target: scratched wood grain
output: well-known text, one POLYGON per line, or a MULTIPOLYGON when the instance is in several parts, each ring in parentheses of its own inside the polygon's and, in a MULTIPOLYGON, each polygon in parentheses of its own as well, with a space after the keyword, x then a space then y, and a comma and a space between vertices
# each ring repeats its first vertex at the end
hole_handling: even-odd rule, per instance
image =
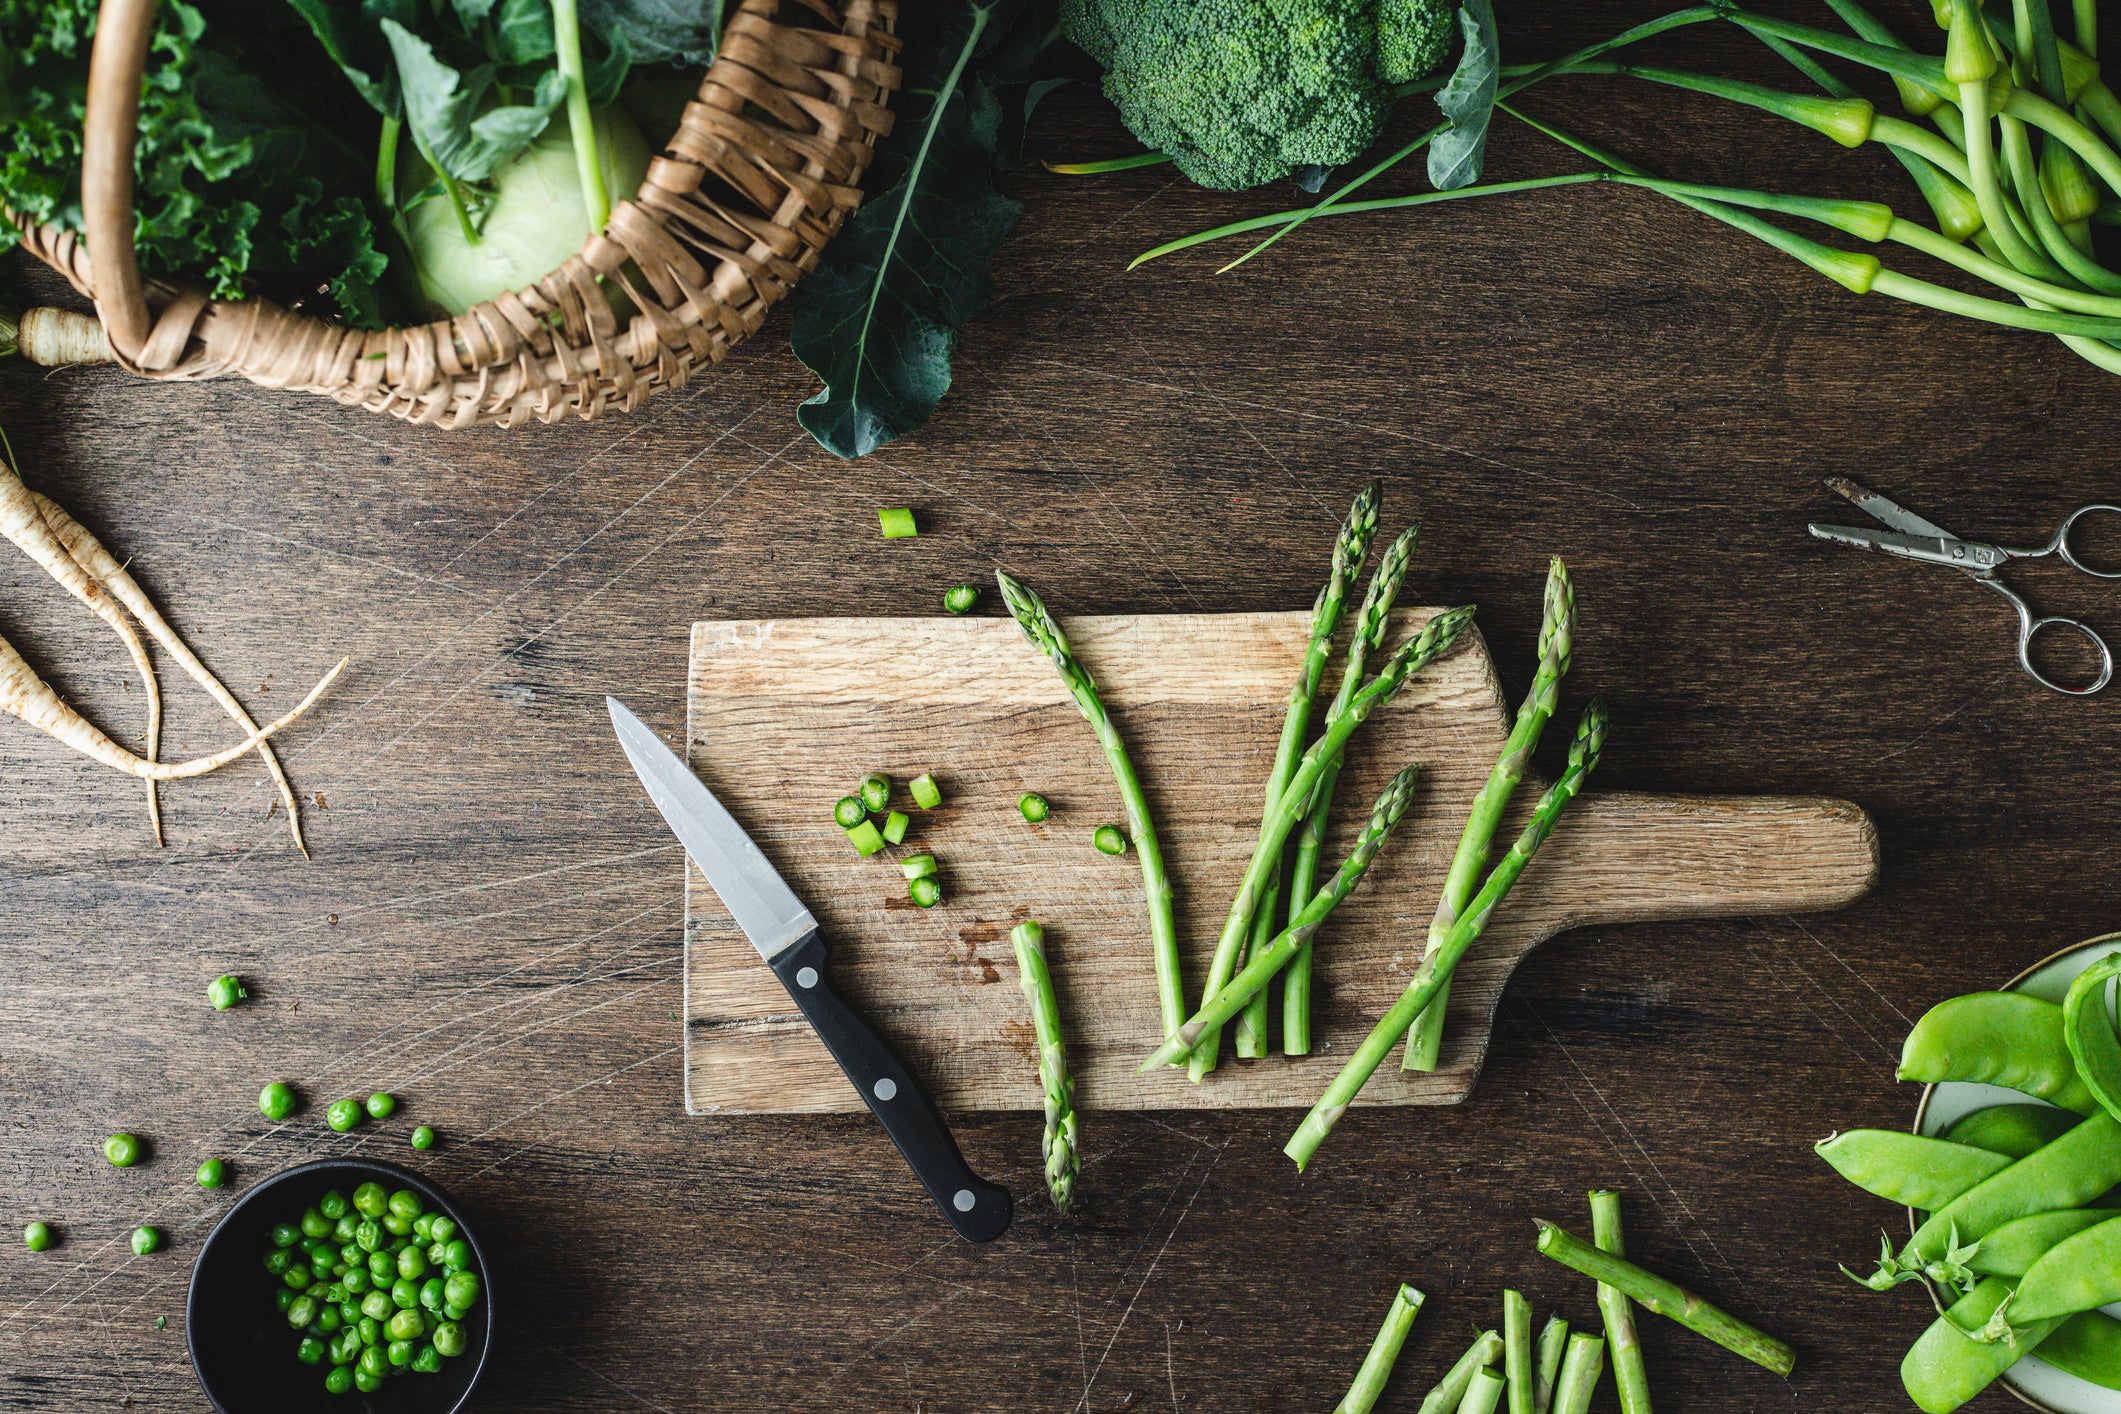
MULTIPOLYGON (((183 1285, 202 1234, 239 1188, 289 1162, 347 1150, 403 1158, 413 1122, 443 1136, 418 1163, 468 1204, 502 1257, 508 1330, 479 1410, 545 1414, 761 1409, 899 1414, 1298 1414, 1339 1400, 1398 1281, 1430 1293, 1379 1414, 1405 1414, 1512 1285, 1580 1324, 1597 1320, 1588 1289, 1531 1252, 1531 1218, 1582 1221, 1587 1187, 1626 1189, 1631 1252, 1798 1347, 1787 1385, 1663 1321, 1642 1327, 1661 1410, 1904 1410, 1896 1366, 1930 1310, 1846 1283, 1893 1215, 1843 1185, 1809 1150, 1831 1130, 1909 1122, 1916 1096, 1889 1080, 1900 1037, 1926 1006, 2114 926, 2121 695, 2064 703, 2018 674, 2004 609, 1972 585, 1808 541, 1804 521, 1847 512, 1817 478, 1854 474, 1952 529, 2030 544, 2069 506, 2114 497, 2121 389, 2055 345, 1855 296, 1646 192, 1585 188, 1317 224, 1225 277, 1214 249, 1126 272, 1152 240, 1290 204, 1293 188, 1204 194, 1153 168, 1093 182, 1028 166, 1005 181, 1027 208, 997 262, 998 303, 965 329, 950 397, 929 430, 854 464, 815 451, 793 420, 812 390, 778 315, 716 374, 626 420, 448 436, 282 393, 0 365, 0 422, 28 473, 108 542, 246 702, 269 709, 348 652, 353 673, 283 745, 318 853, 292 856, 252 766, 168 788, 169 848, 153 849, 135 786, 0 718, 0 1218, 60 1225, 50 1253, 0 1240, 0 1410, 203 1412, 184 1357, 183 1285), (1599 792, 1838 796, 1867 809, 1884 844, 1880 885, 1841 913, 1584 927, 1543 944, 1509 979, 1484 1073, 1464 1104, 1358 1111, 1300 1177, 1281 1158, 1286 1111, 1093 1112, 1078 1213, 1058 1220, 1038 1202, 1038 1118, 1021 1112, 957 1116, 967 1157, 1021 1195, 1010 1237, 985 1250, 952 1243, 868 1117, 685 1115, 679 854, 609 740, 601 695, 614 690, 680 743, 692 621, 937 613, 943 588, 1015 566, 1070 615, 1296 611, 1308 607, 1347 496, 1382 476, 1388 523, 1426 522, 1408 602, 1473 602, 1512 700, 1530 679, 1546 556, 1565 553, 1582 589, 1583 632, 1564 717, 1601 689, 1616 718, 1599 792), (387 1086, 406 1097, 391 1123, 332 1135, 321 1103, 387 1086), (267 1126, 252 1099, 268 1078, 297 1081, 312 1108, 267 1126), (150 1161, 115 1171, 98 1146, 116 1128, 146 1136, 150 1161), (249 980, 250 1006, 214 1014, 203 988, 221 970, 249 980), (209 1152, 232 1157, 236 1187, 209 1195, 190 1176, 209 1152), (921 538, 881 542, 876 508, 914 506, 921 538), (167 1249, 134 1259, 124 1235, 143 1219, 165 1226, 167 1249)), ((1694 96, 1581 77, 1524 94, 1530 111, 1682 178, 1914 203, 1897 166, 1694 96)), ((133 742, 140 717, 124 654, 24 558, 0 554, 0 629, 93 718, 133 742)), ((1512 60, 1550 57, 1667 10, 1665 0, 1503 6, 1512 60)), ((1030 155, 1058 160, 1133 150, 1105 105, 1079 86, 1040 106, 1030 155)), ((1781 62, 1745 36, 1704 25, 1651 46, 1644 58, 1787 86, 1781 62)), ((2121 593, 2032 566, 2010 576, 2039 605, 2121 632, 2121 593)), ((1575 159, 1505 123, 1490 148, 1497 177, 1569 171, 1575 159)), ((225 744, 226 718, 173 682, 169 751, 225 744)), ((1879 0, 1902 34, 1933 33, 1922 0, 1879 0)), ((60 298, 6 256, 0 288, 60 298)), ((1431 121, 1417 100, 1390 135, 1403 142, 1431 121)), ((1787 0, 1775 13, 1831 24, 1823 7, 1787 0)), ((1969 1414, 2021 1408, 1992 1391, 1969 1414)))
MULTIPOLYGON (((1337 913, 1318 950, 1316 1049, 1306 1058, 1227 1059, 1210 1083, 1192 1084, 1180 1068, 1134 1074, 1162 1034, 1136 860, 1108 860, 1087 846, 1096 824, 1124 818, 1104 757, 1057 676, 1008 619, 702 621, 692 627, 687 743, 690 760, 814 909, 830 943, 835 981, 912 1064, 940 1106, 960 1110, 1040 1108, 1035 1041, 1017 989, 1007 930, 1027 916, 1045 922, 1083 1109, 1308 1108, 1347 1052, 1405 986, 1466 813, 1508 731, 1502 689, 1477 629, 1374 715, 1349 753, 1325 867, 1346 853, 1378 791, 1408 761, 1424 768, 1415 801, 1362 888, 1337 913), (863 861, 830 818, 831 802, 874 768, 892 773, 916 830, 900 848, 863 861), (947 897, 932 911, 912 907, 894 858, 921 851, 941 859, 947 897), (902 783, 926 769, 939 775, 946 799, 931 813, 906 801, 902 783), (1026 789, 1046 794, 1056 808, 1041 826, 1026 825, 1014 805, 1026 789)), ((1843 800, 1585 795, 1459 971, 1441 1063, 1433 1075, 1384 1067, 1358 1098, 1365 1105, 1456 1103, 1473 1090, 1506 978, 1532 949, 1562 929, 1641 920, 1822 911, 1854 901, 1876 878, 1877 833, 1861 809, 1843 800)), ((1258 798, 1308 636, 1308 613, 1076 617, 1063 625, 1114 714, 1149 789, 1174 888, 1189 1001, 1195 1001, 1229 900, 1255 843, 1258 798)), ((863 1103, 696 870, 687 869, 687 1107, 698 1113, 860 1112, 863 1103)), ((1545 783, 1530 775, 1503 830, 1511 838, 1545 783)), ((1440 610, 1397 614, 1394 643, 1440 610)))

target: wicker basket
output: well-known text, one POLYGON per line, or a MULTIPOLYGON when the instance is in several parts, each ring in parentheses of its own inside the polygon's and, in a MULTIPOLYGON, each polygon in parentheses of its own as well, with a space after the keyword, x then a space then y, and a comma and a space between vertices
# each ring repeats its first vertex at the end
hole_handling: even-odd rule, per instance
POLYGON ((381 331, 351 330, 253 298, 221 302, 184 283, 141 277, 133 245, 133 162, 139 94, 156 0, 102 0, 92 55, 83 148, 83 239, 48 227, 25 226, 25 244, 95 302, 120 364, 148 378, 199 379, 237 374, 264 386, 300 389, 415 421, 453 427, 596 416, 612 407, 633 408, 659 389, 679 386, 757 329, 771 306, 816 265, 821 249, 861 199, 859 181, 892 121, 886 102, 900 83, 895 0, 740 0, 728 19, 717 57, 634 200, 616 202, 606 229, 535 286, 477 305, 459 318, 381 331), (623 327, 598 283, 599 276, 623 288, 637 311, 623 327))

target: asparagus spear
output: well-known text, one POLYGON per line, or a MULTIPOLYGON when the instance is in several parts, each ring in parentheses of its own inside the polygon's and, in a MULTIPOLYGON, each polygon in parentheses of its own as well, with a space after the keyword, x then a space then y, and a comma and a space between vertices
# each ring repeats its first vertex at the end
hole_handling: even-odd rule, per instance
MULTIPOLYGON (((1373 480, 1358 492, 1334 544, 1327 583, 1321 588, 1312 612, 1307 649, 1291 693, 1281 735, 1265 787, 1263 813, 1271 812, 1287 784, 1304 747, 1315 703, 1350 588, 1363 563, 1376 525, 1382 483, 1373 480)), ((1241 1058, 1260 1058, 1266 1054, 1268 994, 1261 992, 1241 1015, 1234 1031, 1234 1049, 1241 1058)), ((1250 950, 1262 949, 1273 937, 1280 908, 1280 871, 1270 874, 1251 932, 1250 950)))
POLYGON ((1532 1414, 1534 1391, 1532 1367, 1531 1305, 1520 1291, 1505 1289, 1503 1295, 1505 1354, 1505 1369, 1508 1381, 1509 1414, 1532 1414))
MULTIPOLYGON (((1651 1414, 1651 1403, 1644 1360, 1628 1296, 1614 1286, 1601 1282, 1596 1296, 1611 1353, 1615 1382, 1623 1414, 1651 1414)), ((1595 1246, 1619 1258, 1624 1256, 1624 1240, 1619 1193, 1608 1190, 1596 1190, 1589 1194, 1595 1246)))
MULTIPOLYGON (((1574 590, 1561 558, 1552 559, 1545 590, 1543 619, 1538 642, 1538 668, 1501 754, 1472 806, 1428 933, 1427 948, 1433 951, 1450 929, 1473 892, 1506 809, 1519 784, 1543 730, 1557 708, 1560 682, 1569 669, 1575 622, 1574 590)), ((1450 990, 1447 979, 1435 998, 1417 1020, 1409 1036, 1402 1064, 1405 1070, 1434 1071, 1437 1067, 1450 990)))
POLYGON ((1075 1183, 1080 1170, 1079 1121, 1073 1102, 1074 1080, 1068 1069, 1057 1000, 1045 955, 1042 926, 1034 920, 1015 925, 1011 936, 1019 968, 1021 988, 1030 1004, 1039 1048, 1039 1072, 1044 1095, 1045 1126, 1041 1143, 1050 1195, 1056 1208, 1064 1212, 1071 1206, 1075 1183))
POLYGON ((1449 1414, 1457 1408, 1476 1374, 1490 1366, 1503 1353, 1504 1343, 1502 1337, 1492 1330, 1481 1334, 1425 1398, 1419 1408, 1419 1414, 1449 1414))
POLYGON ((1383 1391, 1413 1323, 1425 1299, 1424 1294, 1412 1286, 1403 1284, 1398 1290, 1371 1347, 1347 1393, 1335 1408, 1334 1414, 1369 1414, 1383 1391))
POLYGON ((1504 1377, 1496 1374, 1492 1368, 1484 1368, 1475 1372, 1458 1407, 1458 1414, 1493 1414, 1500 1404, 1508 1384, 1504 1377))
POLYGON ((1727 1349, 1786 1378, 1794 1367, 1794 1354, 1786 1344, 1738 1320, 1668 1280, 1648 1272, 1617 1255, 1607 1253, 1552 1224, 1541 1222, 1537 1248, 1541 1253, 1597 1281, 1613 1286, 1651 1311, 1675 1321, 1727 1349))
MULTIPOLYGON (((1269 875, 1278 867, 1280 850, 1308 808, 1326 768, 1340 758, 1348 739, 1376 708, 1394 698, 1408 679, 1451 647, 1471 619, 1473 606, 1465 606, 1434 615, 1415 637, 1400 645, 1376 676, 1351 699, 1347 712, 1306 751, 1280 800, 1263 821, 1258 844, 1221 933, 1203 994, 1205 1000, 1213 999, 1233 972, 1269 875)), ((1198 1080, 1208 1067, 1196 1061, 1193 1074, 1198 1080)), ((1208 1056, 1213 1056, 1212 1032, 1208 1056)))
POLYGON ((1543 1327, 1538 1341, 1536 1381, 1534 1399, 1535 1414, 1550 1414, 1554 1391, 1569 1335, 1569 1322, 1558 1316, 1551 1316, 1543 1327))
POLYGON ((1560 816, 1598 762, 1608 721, 1603 699, 1595 699, 1586 710, 1578 726, 1566 769, 1538 802, 1531 819, 1442 944, 1425 958, 1402 996, 1370 1032, 1298 1128, 1283 1151, 1302 1169, 1337 1123, 1359 1091, 1438 989, 1485 927, 1494 910, 1550 834, 1560 816))
POLYGON ((1006 572, 997 571, 997 580, 1007 606, 1027 638, 1050 659, 1101 743, 1118 786, 1142 871, 1163 1028, 1167 1035, 1186 1019, 1171 887, 1144 793, 1116 726, 1112 723, 1090 674, 1076 659, 1064 631, 1038 596, 1006 572))
POLYGON ((1603 1371, 1604 1340, 1582 1332, 1570 1336, 1553 1397, 1552 1414, 1586 1414, 1603 1371))
MULTIPOLYGON (((1350 643, 1341 683, 1325 719, 1328 729, 1346 713, 1367 672, 1369 659, 1381 644, 1421 526, 1415 524, 1401 533, 1380 559, 1367 590, 1350 643)), ((1322 775, 1298 838, 1291 874, 1289 908, 1292 923, 1306 905, 1314 889, 1333 796, 1341 766, 1336 759, 1322 775)), ((1307 939, 1288 967, 1284 981, 1283 1052, 1290 1056, 1309 1054, 1312 943, 1307 939)))
POLYGON ((1284 967, 1354 887, 1411 802, 1418 766, 1408 765, 1393 779, 1376 803, 1355 848, 1327 886, 1318 891, 1298 919, 1251 959, 1241 973, 1203 1003, 1201 1010, 1183 1024, 1137 1069, 1139 1074, 1186 1057, 1202 1039, 1239 1012, 1253 996, 1263 993, 1276 973, 1284 967))

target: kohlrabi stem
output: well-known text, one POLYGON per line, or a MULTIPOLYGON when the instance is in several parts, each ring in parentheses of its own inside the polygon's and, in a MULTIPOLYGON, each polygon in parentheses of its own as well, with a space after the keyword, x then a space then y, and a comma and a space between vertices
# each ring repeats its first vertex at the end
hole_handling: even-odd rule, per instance
POLYGON ((387 218, 396 213, 396 172, 401 120, 395 116, 386 116, 382 122, 378 146, 375 174, 375 190, 380 209, 387 218))
POLYGON ((586 83, 580 28, 576 0, 550 0, 553 21, 557 69, 567 84, 566 105, 585 212, 592 233, 601 232, 608 221, 610 208, 597 147, 597 140, 586 83))
POLYGON ((1135 169, 1168 163, 1172 160, 1167 154, 1154 150, 1128 156, 1071 163, 1056 163, 1048 160, 1042 164, 1048 172, 1067 175, 1097 175, 1135 169))

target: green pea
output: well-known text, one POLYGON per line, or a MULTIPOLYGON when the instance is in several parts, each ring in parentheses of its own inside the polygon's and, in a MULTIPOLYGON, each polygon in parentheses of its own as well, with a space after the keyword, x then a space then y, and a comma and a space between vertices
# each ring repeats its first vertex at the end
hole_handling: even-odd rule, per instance
POLYGON ((131 1235, 131 1248, 135 1255, 145 1256, 154 1252, 161 1246, 162 1236, 158 1228, 150 1226, 142 1226, 135 1229, 131 1235))
POLYGON ((430 1267, 439 1268, 446 1265, 448 1247, 446 1243, 438 1241, 428 1247, 425 1256, 430 1267))
POLYGON ((481 1288, 478 1278, 470 1271, 462 1271, 445 1279, 444 1295, 446 1304, 467 1310, 476 1303, 481 1293, 481 1288))
POLYGON ((357 1373, 365 1373, 379 1379, 388 1372, 388 1358, 386 1349, 378 1345, 369 1345, 363 1351, 356 1363, 357 1373))
POLYGON ((350 1365, 358 1356, 361 1346, 358 1329, 351 1327, 342 1330, 336 1339, 331 1342, 330 1355, 334 1364, 339 1366, 350 1365))
POLYGON ((354 1239, 359 1227, 359 1220, 350 1212, 339 1217, 334 1221, 332 1240, 344 1246, 354 1244, 354 1239))
POLYGON ((432 1342, 435 1349, 442 1356, 452 1358, 463 1354, 468 1344, 463 1328, 452 1320, 438 1325, 432 1334, 432 1342))
POLYGON ((431 1147, 435 1139, 435 1133, 433 1129, 427 1126, 420 1126, 415 1128, 410 1139, 411 1146, 416 1150, 425 1151, 431 1147))
POLYGON ((370 1219, 359 1222, 356 1226, 354 1236, 354 1243, 365 1252, 373 1253, 385 1245, 385 1234, 380 1224, 370 1219))
POLYGON ((199 1187, 210 1190, 221 1188, 225 1181, 227 1167, 225 1161, 219 1158, 210 1158, 200 1164, 194 1176, 199 1187))
POLYGON ((387 1193, 379 1183, 367 1182, 358 1186, 350 1200, 357 1211, 370 1218, 378 1218, 387 1210, 388 1202, 387 1193))
POLYGON ((332 1188, 319 1201, 317 1205, 318 1211, 324 1216, 335 1221, 347 1217, 352 1210, 350 1201, 341 1191, 332 1188))
POLYGON ((445 1321, 461 1322, 468 1313, 468 1308, 461 1308, 445 1304, 441 1313, 445 1321))
POLYGON ((461 1271, 468 1269, 472 1263, 472 1253, 469 1242, 459 1237, 449 1243, 445 1262, 445 1266, 461 1271))
POLYGON ((412 1221, 393 1212, 386 1212, 379 1220, 387 1232, 399 1238, 410 1236, 412 1221))
POLYGON ((270 1239, 275 1247, 286 1248, 292 1247, 300 1240, 301 1234, 295 1226, 284 1222, 273 1226, 270 1232, 270 1239))
POLYGON ((427 1272, 427 1263, 424 1256, 417 1248, 409 1247, 397 1255, 397 1270, 401 1277, 416 1280, 425 1276, 427 1272))
POLYGON ((418 1305, 418 1285, 409 1278, 400 1278, 390 1287, 390 1298, 399 1308, 409 1309, 418 1305))
POLYGON ((334 1281, 319 1288, 314 1294, 321 1300, 335 1307, 347 1300, 347 1294, 342 1282, 334 1281))
POLYGON ((2009 1087, 2085 1115, 2097 1111, 2099 1103, 2081 1080, 2064 1036, 2064 1010, 2061 1005, 2022 993, 1988 992, 1953 997, 1923 1014, 1907 1037, 1895 1077, 1914 1082, 1969 1081, 2009 1087))
POLYGON ((354 1266, 343 1276, 342 1283, 350 1295, 358 1296, 366 1292, 371 1284, 370 1275, 364 1266, 354 1266))
POLYGON ((360 1103, 355 1099, 347 1098, 332 1102, 327 1111, 327 1123, 334 1130, 341 1133, 349 1131, 361 1122, 363 1113, 360 1103))
POLYGON ((353 1368, 353 1381, 355 1389, 364 1393, 373 1392, 382 1386, 384 1375, 372 1374, 357 1364, 353 1368))
POLYGON ((232 975, 222 975, 211 982, 207 990, 208 999, 214 1009, 226 1011, 248 997, 247 991, 238 978, 232 975))
POLYGON ((2014 1340, 1986 1344, 1965 1338, 1965 1331, 1980 1329, 2012 1290, 2010 1284, 1993 1277, 1984 1279, 1945 1314, 1938 1317, 1908 1351, 1900 1366, 1904 1386, 1919 1408, 1932 1411, 1955 1410, 1987 1386, 2053 1330, 2058 1321, 2041 1321, 2018 1329, 2014 1340))
POLYGON ((324 1385, 329 1394, 344 1394, 355 1388, 355 1373, 350 1364, 338 1363, 325 1376, 324 1385))
POLYGON ((294 1291, 283 1286, 276 1289, 274 1298, 277 1310, 283 1314, 289 1309, 298 1294, 294 1291))
POLYGON ((121 1132, 109 1136, 104 1143, 104 1154, 110 1164, 121 1168, 133 1166, 140 1156, 141 1146, 139 1139, 133 1134, 121 1132))
POLYGON ((382 1337, 382 1322, 365 1314, 355 1329, 360 1343, 364 1348, 376 1346, 382 1337))
POLYGON ((317 1302, 308 1295, 300 1295, 290 1305, 285 1315, 289 1325, 298 1330, 305 1329, 316 1320, 318 1312, 317 1302))
POLYGON ((392 1340, 407 1341, 419 1338, 425 1331, 425 1324, 417 1308, 397 1311, 386 1323, 386 1332, 392 1340))
POLYGON ((367 1265, 371 1280, 379 1287, 386 1287, 395 1277, 395 1259, 389 1252, 380 1250, 370 1254, 367 1265))
POLYGON ((309 1263, 313 1268, 328 1269, 338 1258, 337 1249, 330 1244, 319 1239, 307 1241, 303 1244, 303 1250, 307 1255, 309 1263))
POLYGON ((282 1276, 283 1283, 288 1287, 298 1292, 304 1290, 313 1283, 313 1275, 310 1268, 302 1263, 296 1262, 288 1267, 282 1276))
POLYGON ((441 1356, 432 1344, 425 1344, 415 1353, 410 1368, 419 1373, 438 1373, 442 1366, 441 1356))
POLYGON ((418 1194, 408 1189, 401 1189, 391 1195, 389 1201, 389 1209, 409 1222, 425 1213, 424 1203, 418 1194))
POLYGON ((387 1357, 390 1364, 395 1367, 405 1367, 410 1365, 416 1350, 414 1342, 410 1340, 397 1340, 391 1342, 387 1349, 387 1357))
POLYGON ((41 1252, 46 1250, 52 1245, 53 1239, 52 1229, 42 1220, 29 1222, 24 1229, 24 1243, 30 1252, 41 1252))
POLYGON ((392 1238, 387 1247, 387 1252, 395 1262, 396 1255, 411 1245, 408 1237, 400 1236, 392 1238))
POLYGON ((397 1106, 397 1100, 392 1094, 380 1091, 371 1094, 364 1103, 368 1114, 377 1119, 386 1119, 393 1114, 397 1106))
POLYGON ((456 1236, 458 1231, 457 1224, 445 1214, 437 1213, 432 1216, 430 1228, 431 1239, 437 1243, 446 1243, 456 1236))
POLYGON ((304 1364, 315 1366, 321 1363, 327 1350, 323 1342, 312 1337, 305 1337, 299 1342, 296 1352, 296 1358, 304 1364))
POLYGON ((300 1229, 303 1235, 312 1238, 321 1238, 331 1231, 331 1223, 313 1206, 304 1211, 299 1223, 300 1229))
POLYGON ((347 1327, 353 1328, 354 1333, 358 1335, 358 1326, 363 1317, 360 1306, 351 1301, 342 1304, 338 1309, 342 1324, 347 1327))
POLYGON ((412 1226, 412 1236, 422 1243, 432 1243, 431 1231, 433 1215, 424 1214, 414 1220, 412 1226))
POLYGON ((266 1254, 263 1264, 269 1275, 282 1276, 296 1260, 294 1253, 288 1249, 277 1248, 266 1254))
POLYGON ((2103 1111, 2079 1123, 2057 1139, 1933 1211, 1907 1243, 1904 1253, 1929 1262, 1944 1257, 1953 1230, 1962 1242, 1978 1240, 2003 1223, 2038 1212, 2081 1207, 2121 1182, 2121 1124, 2103 1111))
POLYGON ((317 1314, 317 1326, 319 1330, 328 1335, 334 1334, 340 1331, 344 1324, 344 1318, 339 1304, 335 1303, 321 1306, 317 1314))
POLYGON ((436 1277, 429 1279, 422 1284, 419 1295, 420 1306, 431 1312, 440 1312, 444 1305, 444 1282, 442 1278, 436 1277))
POLYGON ((380 1321, 387 1320, 394 1312, 394 1305, 388 1292, 379 1288, 366 1294, 359 1305, 364 1317, 380 1321))
POLYGON ((262 1115, 270 1121, 285 1120, 294 1110, 296 1102, 294 1093, 289 1086, 281 1082, 272 1082, 262 1088, 259 1097, 259 1108, 262 1115))

